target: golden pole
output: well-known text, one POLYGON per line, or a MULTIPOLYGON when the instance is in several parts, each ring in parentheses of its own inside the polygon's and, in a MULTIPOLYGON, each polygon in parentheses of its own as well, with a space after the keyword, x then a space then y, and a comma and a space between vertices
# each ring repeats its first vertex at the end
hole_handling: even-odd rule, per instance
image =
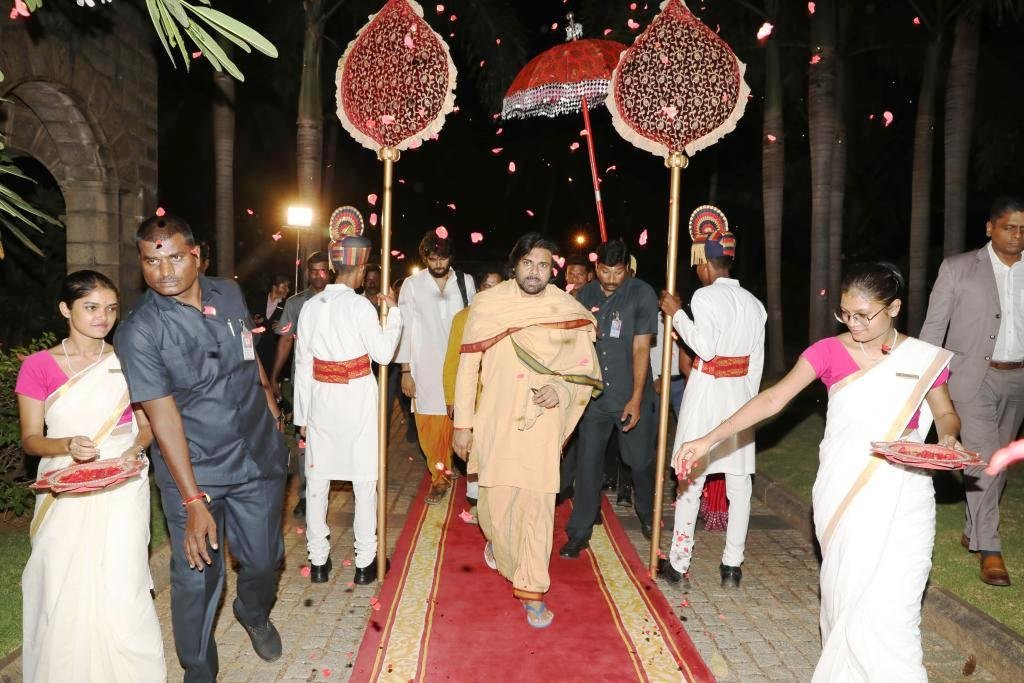
MULTIPOLYGON (((658 565, 663 501, 664 475, 667 452, 668 421, 671 397, 670 393, 672 349, 672 320, 667 316, 663 316, 663 335, 660 396, 655 473, 654 497, 649 572, 652 579, 656 576, 658 565)), ((665 160, 665 164, 670 170, 670 200, 668 230, 668 243, 666 289, 670 294, 674 294, 676 289, 680 191, 681 171, 688 165, 688 159, 683 153, 674 152, 665 160)))
MULTIPOLYGON (((378 367, 378 477, 377 532, 378 545, 377 556, 377 574, 379 583, 384 581, 387 564, 387 474, 386 465, 390 406, 387 405, 388 391, 388 364, 381 363, 378 367)), ((386 147, 379 150, 378 155, 384 166, 381 231, 381 292, 390 292, 390 271, 391 249, 393 171, 393 164, 400 158, 400 151, 394 148, 386 147)), ((387 303, 380 302, 380 321, 382 326, 386 326, 388 312, 387 303)))

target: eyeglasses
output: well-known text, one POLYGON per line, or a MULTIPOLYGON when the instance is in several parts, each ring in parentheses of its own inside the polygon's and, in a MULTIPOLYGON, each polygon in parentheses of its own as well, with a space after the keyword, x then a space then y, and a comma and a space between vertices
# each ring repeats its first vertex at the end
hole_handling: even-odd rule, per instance
POLYGON ((852 323, 861 326, 866 326, 876 317, 889 307, 884 305, 880 310, 869 316, 858 313, 849 313, 840 309, 833 313, 835 319, 839 322, 848 326, 852 323))

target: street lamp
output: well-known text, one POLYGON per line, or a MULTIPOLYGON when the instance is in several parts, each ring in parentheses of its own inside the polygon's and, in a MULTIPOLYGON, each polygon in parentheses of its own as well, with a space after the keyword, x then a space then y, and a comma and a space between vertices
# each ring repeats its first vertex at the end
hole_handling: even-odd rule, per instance
POLYGON ((296 230, 296 249, 295 272, 295 292, 299 292, 299 265, 301 261, 300 254, 300 231, 307 231, 312 229, 313 219, 313 210, 311 207, 299 205, 287 206, 286 215, 286 227, 296 230))
POLYGON ((575 242, 578 246, 582 247, 587 243, 587 239, 586 235, 582 233, 578 233, 575 237, 575 242))

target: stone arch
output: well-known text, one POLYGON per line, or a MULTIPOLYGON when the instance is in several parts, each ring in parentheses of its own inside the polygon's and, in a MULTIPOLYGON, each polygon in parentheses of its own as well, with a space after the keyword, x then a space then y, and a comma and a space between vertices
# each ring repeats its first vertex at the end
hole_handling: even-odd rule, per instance
POLYGON ((26 21, 0 22, 0 67, 7 78, 0 85, 0 128, 7 137, 10 147, 38 159, 57 180, 66 203, 67 268, 73 270, 88 267, 105 273, 119 283, 125 303, 130 306, 142 290, 133 238, 138 222, 156 208, 157 178, 157 68, 151 40, 153 30, 138 9, 125 2, 97 10, 97 23, 84 26, 73 14, 86 9, 45 7, 26 21))
POLYGON ((12 151, 24 153, 39 160, 58 182, 66 204, 67 265, 69 272, 83 268, 99 270, 115 280, 119 279, 119 262, 117 173, 110 162, 109 155, 72 95, 64 91, 58 84, 36 80, 18 83, 7 94, 5 133, 12 151))

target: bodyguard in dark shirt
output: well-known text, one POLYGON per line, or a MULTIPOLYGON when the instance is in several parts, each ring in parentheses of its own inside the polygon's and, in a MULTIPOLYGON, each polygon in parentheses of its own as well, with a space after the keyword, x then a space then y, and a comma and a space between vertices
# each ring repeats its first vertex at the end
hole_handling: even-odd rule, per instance
POLYGON ((649 357, 652 340, 657 331, 659 313, 657 296, 650 285, 628 275, 629 251, 620 238, 601 245, 597 251, 596 280, 581 287, 577 300, 594 314, 598 323, 597 349, 606 390, 599 398, 590 402, 579 424, 576 444, 575 491, 573 512, 567 525, 568 541, 559 552, 562 557, 575 558, 588 546, 594 523, 600 511, 600 499, 604 470, 604 455, 613 430, 617 430, 622 459, 631 470, 634 484, 634 505, 645 536, 650 538, 653 500, 655 416, 655 395, 649 373, 649 357))
POLYGON ((136 235, 142 273, 149 290, 117 330, 115 341, 133 402, 141 404, 151 422, 156 441, 153 451, 154 472, 171 536, 171 609, 176 648, 187 682, 214 681, 219 668, 213 628, 226 574, 224 555, 218 551, 226 535, 239 569, 234 614, 247 631, 257 654, 268 662, 281 656, 281 638, 268 616, 276 598, 277 573, 284 554, 280 521, 288 455, 278 427, 280 416, 264 371, 255 355, 248 311, 238 286, 231 280, 198 275, 199 258, 191 230, 183 220, 168 215, 143 221, 136 235))

